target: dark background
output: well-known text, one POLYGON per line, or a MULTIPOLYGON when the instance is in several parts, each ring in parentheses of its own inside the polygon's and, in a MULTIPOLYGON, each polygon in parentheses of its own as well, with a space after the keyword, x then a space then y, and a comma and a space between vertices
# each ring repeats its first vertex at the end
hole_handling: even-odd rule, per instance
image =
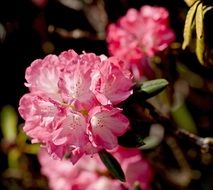
MULTIPOLYGON (((0 109, 7 104, 11 105, 17 110, 20 97, 28 91, 24 84, 25 69, 30 65, 32 61, 39 58, 43 58, 50 53, 56 54, 69 49, 73 49, 80 54, 83 51, 108 55, 107 46, 104 38, 100 39, 96 37, 98 32, 89 21, 87 15, 84 10, 76 10, 68 7, 55 0, 47 0, 43 6, 38 6, 30 0, 0 0, 0 23, 5 29, 5 36, 1 30, 0 32, 0 109), (48 29, 51 26, 69 31, 79 29, 90 33, 90 37, 84 37, 75 39, 70 36, 65 37, 62 33, 52 32, 48 29), (49 47, 43 46, 48 41, 49 47)), ((167 8, 170 14, 170 24, 176 35, 176 42, 182 43, 183 39, 183 29, 186 15, 188 8, 183 0, 104 0, 105 6, 105 12, 108 18, 106 25, 117 21, 119 17, 125 14, 129 8, 133 7, 138 9, 144 4, 163 6, 167 8)), ((210 160, 207 164, 203 161, 206 157, 195 147, 187 141, 180 140, 179 145, 185 154, 191 167, 202 174, 201 178, 193 180, 187 187, 179 187, 165 180, 163 175, 158 171, 153 185, 156 190, 172 189, 191 190, 213 190, 212 180, 213 173, 211 160, 213 155, 206 155, 210 156, 210 160), (193 159, 187 154, 187 151, 192 148, 196 155, 193 159)), ((188 107, 198 127, 198 134, 202 136, 212 136, 213 132, 212 126, 213 122, 212 111, 213 113, 213 100, 212 91, 210 92, 205 89, 195 89, 191 88, 189 96, 186 101, 188 107)), ((203 67, 198 63, 195 55, 188 52, 179 52, 178 55, 174 55, 170 58, 174 63, 181 62, 188 68, 208 82, 213 81, 212 68, 203 67)), ((177 164, 174 160, 174 156, 164 141, 161 147, 155 151, 155 161, 167 166, 174 166, 177 164)), ((30 169, 37 175, 39 175, 39 165, 35 156, 27 155, 30 161, 30 169)), ((1 171, 5 170, 7 166, 6 154, 1 152, 1 171)), ((207 19, 208 27, 211 22, 207 19)), ((39 189, 33 186, 31 189, 39 189)), ((19 123, 23 122, 20 117, 19 123)), ((11 182, 6 179, 6 183, 11 182)), ((148 152, 147 155, 153 155, 148 152)), ((23 186, 22 189, 28 189, 23 186)), ((95 0, 90 2, 96 2, 95 0)))

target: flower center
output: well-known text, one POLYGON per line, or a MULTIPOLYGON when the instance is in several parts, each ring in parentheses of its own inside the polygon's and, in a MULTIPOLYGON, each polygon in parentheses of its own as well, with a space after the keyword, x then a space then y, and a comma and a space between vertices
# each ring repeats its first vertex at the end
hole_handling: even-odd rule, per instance
POLYGON ((102 120, 96 116, 93 116, 91 119, 91 124, 92 126, 97 128, 98 127, 103 127, 104 125, 103 120, 102 120))

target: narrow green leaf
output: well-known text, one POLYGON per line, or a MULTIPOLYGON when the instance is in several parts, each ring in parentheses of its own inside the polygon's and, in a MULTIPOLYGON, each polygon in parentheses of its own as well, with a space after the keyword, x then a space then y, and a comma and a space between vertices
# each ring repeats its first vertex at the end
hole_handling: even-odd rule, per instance
POLYGON ((189 46, 192 36, 192 31, 193 33, 194 27, 193 22, 195 18, 195 14, 198 6, 200 3, 200 1, 196 1, 191 7, 188 12, 186 18, 185 22, 183 35, 184 39, 182 46, 182 49, 184 49, 188 46, 189 46))
POLYGON ((18 120, 17 115, 13 107, 9 105, 8 105, 4 107, 3 108, 1 112, 1 128, 4 139, 10 142, 11 142, 15 141, 17 134, 17 124, 18 120))
POLYGON ((167 80, 165 79, 154 79, 156 80, 152 80, 143 82, 143 84, 141 86, 140 91, 144 93, 146 93, 146 94, 148 98, 156 95, 166 88, 167 85, 169 84, 167 80))
POLYGON ((201 64, 204 64, 204 59, 203 61, 204 56, 204 52, 205 48, 204 38, 198 39, 200 38, 196 38, 196 53, 198 60, 201 64))
POLYGON ((201 39, 201 37, 202 39, 204 34, 203 25, 203 3, 200 3, 197 8, 195 20, 196 24, 195 23, 196 27, 196 32, 197 38, 201 39))
POLYGON ((142 146, 146 144, 144 143, 142 138, 136 134, 131 131, 127 131, 126 133, 118 138, 119 145, 129 148, 137 148, 142 146))
POLYGON ((99 150, 99 154, 100 158, 104 164, 107 168, 110 173, 117 179, 119 179, 119 180, 124 182, 125 180, 125 176, 123 171, 118 161, 109 153, 105 150, 104 149, 100 151, 99 150))
POLYGON ((197 133, 197 130, 196 125, 191 114, 188 109, 184 103, 184 102, 180 104, 173 108, 171 113, 173 118, 175 122, 178 126, 179 127, 193 133, 197 133))

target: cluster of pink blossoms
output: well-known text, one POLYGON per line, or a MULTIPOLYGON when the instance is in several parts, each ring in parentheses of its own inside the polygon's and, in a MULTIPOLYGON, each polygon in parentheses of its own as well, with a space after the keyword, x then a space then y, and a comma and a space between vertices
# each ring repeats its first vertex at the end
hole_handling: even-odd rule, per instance
POLYGON ((99 157, 95 154, 92 158, 89 156, 84 156, 74 167, 70 162, 66 160, 58 161, 60 160, 53 160, 43 149, 38 155, 41 166, 41 171, 43 175, 47 176, 50 188, 53 190, 117 190, 131 190, 136 183, 140 185, 143 190, 150 190, 150 185, 153 177, 153 173, 151 168, 147 160, 142 157, 138 149, 127 149, 119 147, 117 149, 113 150, 112 154, 117 158, 121 165, 126 175, 126 181, 127 182, 123 183, 118 180, 110 178, 106 169, 99 157))
POLYGON ((129 126, 129 120, 122 114, 122 110, 115 106, 119 103, 126 99, 132 92, 131 87, 133 86, 132 77, 128 70, 124 70, 122 66, 123 62, 112 57, 108 58, 105 56, 98 56, 92 53, 85 53, 78 55, 73 49, 60 54, 59 56, 53 55, 49 55, 43 59, 36 60, 27 68, 25 77, 27 82, 25 85, 29 88, 30 92, 24 95, 20 101, 19 112, 25 121, 24 130, 27 135, 31 137, 33 143, 41 143, 53 157, 61 159, 66 156, 70 159, 72 163, 76 163, 83 154, 92 154, 96 153, 102 149, 114 149, 118 144, 117 137, 125 133, 129 126))
POLYGON ((165 8, 161 7, 154 7, 146 5, 144 6, 138 11, 132 8, 128 10, 127 14, 119 19, 117 23, 109 25, 108 30, 107 36, 108 48, 111 55, 114 55, 128 62, 127 68, 128 66, 133 72, 135 78, 139 78, 143 73, 143 62, 147 62, 147 57, 150 57, 154 55, 158 52, 164 50, 175 38, 174 32, 169 28, 169 13, 165 8))

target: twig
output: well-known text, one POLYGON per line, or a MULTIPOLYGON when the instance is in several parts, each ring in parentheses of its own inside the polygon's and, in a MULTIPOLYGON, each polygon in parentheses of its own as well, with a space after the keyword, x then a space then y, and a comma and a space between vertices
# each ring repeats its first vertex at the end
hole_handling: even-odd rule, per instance
POLYGON ((160 123, 164 127, 166 132, 170 133, 178 137, 182 137, 186 138, 192 142, 196 145, 200 147, 202 152, 205 153, 209 152, 212 153, 213 153, 213 137, 201 137, 186 130, 177 128, 177 127, 171 119, 164 116, 161 116, 152 105, 147 102, 146 101, 145 105, 149 108, 150 112, 150 113, 157 123, 160 123))
POLYGON ((176 129, 175 133, 177 134, 175 135, 181 136, 187 138, 193 142, 200 147, 201 147, 201 149, 204 153, 208 152, 212 152, 213 154, 213 138, 211 137, 201 137, 195 134, 189 132, 183 129, 176 129))

